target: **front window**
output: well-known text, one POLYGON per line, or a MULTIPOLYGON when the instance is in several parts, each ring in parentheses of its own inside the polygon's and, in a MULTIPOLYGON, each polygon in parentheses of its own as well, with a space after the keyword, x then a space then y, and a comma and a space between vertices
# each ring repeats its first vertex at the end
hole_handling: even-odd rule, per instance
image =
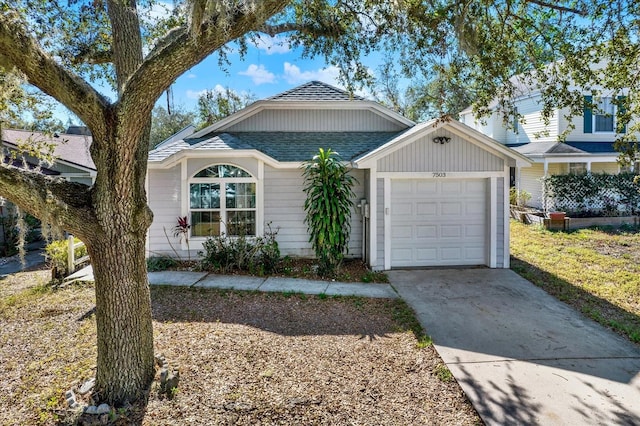
POLYGON ((569 163, 569 174, 584 174, 587 172, 586 163, 569 163))
POLYGON ((598 101, 594 110, 593 119, 593 127, 595 132, 615 132, 615 105, 611 97, 603 97, 598 101))
POLYGON ((256 235, 256 179, 245 170, 233 165, 224 164, 207 167, 196 174, 189 183, 190 199, 191 233, 192 237, 202 237, 219 235, 223 234, 232 236, 243 235, 251 236, 256 235))

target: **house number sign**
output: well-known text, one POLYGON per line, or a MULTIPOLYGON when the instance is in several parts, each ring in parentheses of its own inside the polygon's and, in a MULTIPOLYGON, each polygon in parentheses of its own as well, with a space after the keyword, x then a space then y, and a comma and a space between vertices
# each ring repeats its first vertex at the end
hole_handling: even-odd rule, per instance
POLYGON ((433 178, 444 178, 446 177, 446 173, 444 172, 433 172, 432 175, 433 178))

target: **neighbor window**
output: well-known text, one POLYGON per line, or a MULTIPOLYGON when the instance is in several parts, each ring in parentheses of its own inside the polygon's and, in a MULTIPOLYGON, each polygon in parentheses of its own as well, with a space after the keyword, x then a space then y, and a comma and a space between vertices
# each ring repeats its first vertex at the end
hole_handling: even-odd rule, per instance
POLYGON ((602 97, 597 103, 593 115, 593 127, 595 132, 615 132, 615 105, 611 97, 602 97))
POLYGON ((207 167, 200 171, 190 180, 189 187, 190 198, 191 236, 196 237, 214 236, 223 234, 233 236, 242 235, 252 236, 256 234, 256 180, 250 173, 236 166, 224 164, 207 167))
POLYGON ((569 163, 569 174, 583 174, 587 172, 587 170, 586 163, 569 163))

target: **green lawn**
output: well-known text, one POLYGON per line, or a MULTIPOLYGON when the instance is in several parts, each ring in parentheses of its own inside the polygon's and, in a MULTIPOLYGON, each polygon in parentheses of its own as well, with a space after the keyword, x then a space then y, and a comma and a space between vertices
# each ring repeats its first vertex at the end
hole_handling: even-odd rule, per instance
POLYGON ((549 231, 538 226, 526 225, 512 220, 511 227, 511 239, 512 269, 559 299, 575 307, 586 315, 629 338, 633 342, 640 343, 640 231, 636 229, 607 230, 587 229, 565 232, 549 231))

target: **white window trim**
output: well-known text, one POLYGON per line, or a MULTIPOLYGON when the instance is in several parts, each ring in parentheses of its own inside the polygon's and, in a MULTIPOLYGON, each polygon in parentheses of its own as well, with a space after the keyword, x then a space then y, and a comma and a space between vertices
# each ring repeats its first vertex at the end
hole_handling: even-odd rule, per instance
MULTIPOLYGON (((245 168, 229 162, 218 162, 201 168, 195 172, 193 176, 186 181, 185 196, 186 214, 191 224, 191 212, 206 211, 220 213, 220 234, 226 234, 226 213, 230 211, 255 211, 255 235, 249 235, 246 237, 253 238, 262 234, 262 230, 258 225, 261 216, 259 213, 260 206, 258 192, 262 186, 258 184, 259 180, 245 168), (215 183, 220 185, 220 208, 191 209, 190 196, 191 196, 190 185, 199 183, 215 183), (226 191, 224 190, 226 183, 254 183, 256 192, 255 197, 255 207, 251 208, 226 208, 226 191), (219 166, 217 165, 227 165, 239 168, 252 177, 237 177, 211 178, 193 177, 197 174, 209 167, 219 166)), ((203 243, 208 237, 204 236, 193 236, 190 229, 189 235, 190 241, 203 243)))
POLYGON ((616 116, 618 107, 613 102, 613 97, 605 96, 606 97, 601 97, 595 105, 597 108, 602 100, 607 99, 611 99, 613 106, 612 118, 613 120, 612 131, 606 130, 597 130, 596 122, 598 116, 604 116, 608 114, 598 114, 596 109, 592 110, 592 133, 605 134, 616 134, 617 124, 616 116))

